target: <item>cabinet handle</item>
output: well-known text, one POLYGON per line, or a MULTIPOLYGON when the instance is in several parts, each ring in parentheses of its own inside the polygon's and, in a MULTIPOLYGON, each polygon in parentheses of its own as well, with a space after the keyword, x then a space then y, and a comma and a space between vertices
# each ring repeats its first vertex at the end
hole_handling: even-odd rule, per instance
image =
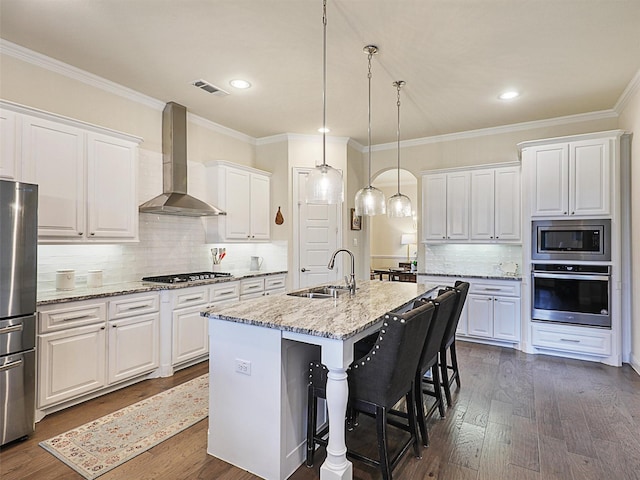
POLYGON ((484 290, 487 291, 501 291, 501 288, 497 287, 485 287, 484 290))
POLYGON ((95 232, 91 232, 90 234, 91 236, 95 236, 95 232))
POLYGON ((78 232, 78 235, 81 236, 83 235, 83 232, 78 232))
POLYGON ((105 330, 105 327, 103 326, 99 329, 101 330, 105 330))
POLYGON ((87 319, 92 318, 96 318, 92 315, 85 314, 81 314, 79 315, 71 316, 67 317, 63 317, 62 320, 63 321, 79 320, 87 318, 87 319))
POLYGON ((113 324, 115 325, 112 325, 112 328, 117 328, 117 325, 113 324))
POLYGON ((193 297, 186 298, 182 301, 188 302, 189 301, 200 300, 203 298, 200 296, 197 296, 193 297))
POLYGON ((151 305, 145 304, 141 304, 143 305, 140 305, 128 307, 125 308, 126 311, 130 311, 142 309, 149 307, 151 305))
POLYGON ((563 342, 576 343, 580 343, 580 340, 571 339, 561 338, 560 337, 560 341, 563 342))
POLYGON ((229 291, 225 292, 220 292, 216 295, 219 296, 217 297, 224 296, 234 295, 234 291, 229 291))
POLYGON ((16 368, 22 365, 23 361, 24 360, 20 359, 14 362, 8 363, 2 366, 0 366, 0 372, 3 372, 10 369, 15 368, 16 368))

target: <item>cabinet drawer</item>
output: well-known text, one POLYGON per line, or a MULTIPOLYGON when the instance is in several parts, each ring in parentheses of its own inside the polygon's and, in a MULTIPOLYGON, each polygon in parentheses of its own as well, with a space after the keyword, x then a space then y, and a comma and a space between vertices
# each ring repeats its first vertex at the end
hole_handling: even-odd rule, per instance
POLYGON ((208 302, 208 294, 207 287, 196 287, 192 288, 188 288, 183 290, 177 290, 172 293, 173 300, 172 305, 173 309, 181 308, 198 305, 205 304, 208 302))
POLYGON ((266 277, 264 280, 264 289, 267 290, 277 289, 281 289, 285 288, 285 276, 274 276, 272 277, 266 277))
POLYGON ((109 302, 109 318, 113 320, 133 316, 156 312, 159 310, 159 294, 144 294, 142 295, 129 295, 118 298, 109 302))
POLYGON ((520 297, 520 282, 510 282, 504 284, 500 283, 478 282, 472 281, 469 292, 471 294, 499 296, 509 296, 520 297))
POLYGON ((226 282, 221 284, 215 285, 211 287, 210 294, 210 302, 215 303, 223 301, 238 300, 239 298, 239 282, 226 282))
POLYGON ((532 344, 537 347, 570 352, 603 356, 607 356, 611 354, 611 334, 607 332, 592 331, 588 329, 565 327, 554 328, 535 324, 532 327, 532 344))
POLYGON ((256 278, 254 279, 246 280, 242 280, 240 284, 240 294, 242 296, 256 293, 260 292, 260 293, 264 292, 265 284, 264 278, 256 278))
POLYGON ((95 324, 106 321, 106 312, 107 310, 105 302, 75 302, 40 308, 39 333, 45 333, 57 331, 73 327, 95 324))

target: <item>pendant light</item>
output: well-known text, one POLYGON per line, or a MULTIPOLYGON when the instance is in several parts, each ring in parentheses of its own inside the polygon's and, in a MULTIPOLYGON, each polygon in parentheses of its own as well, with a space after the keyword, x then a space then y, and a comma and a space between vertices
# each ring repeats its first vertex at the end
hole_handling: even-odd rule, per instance
POLYGON ((322 164, 317 166, 309 173, 306 183, 306 203, 311 204, 338 204, 342 203, 344 198, 343 191, 343 181, 341 172, 335 169, 326 163, 326 73, 327 68, 326 53, 326 29, 327 25, 326 4, 326 0, 323 0, 323 94, 323 117, 322 140, 322 164))
POLYGON ((407 196, 400 193, 400 108, 401 104, 400 99, 400 90, 407 82, 400 80, 393 82, 393 86, 397 89, 397 161, 397 168, 398 190, 396 194, 389 198, 387 213, 388 217, 393 217, 397 218, 406 217, 411 217, 412 213, 411 200, 407 196))
POLYGON ((358 191, 355 197, 355 214, 359 216, 373 216, 386 213, 386 202, 383 192, 375 187, 371 186, 371 76, 371 62, 372 56, 378 52, 378 47, 372 45, 364 46, 364 51, 368 56, 368 143, 368 163, 369 167, 368 176, 368 186, 358 191))

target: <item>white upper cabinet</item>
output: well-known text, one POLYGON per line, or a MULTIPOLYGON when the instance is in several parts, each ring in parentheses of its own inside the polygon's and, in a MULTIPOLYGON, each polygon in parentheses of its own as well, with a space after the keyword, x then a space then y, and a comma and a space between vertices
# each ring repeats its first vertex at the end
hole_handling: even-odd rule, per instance
MULTIPOLYGON (((2 145, 4 158, 4 150, 15 149, 20 170, 19 175, 14 175, 16 180, 39 184, 38 230, 40 243, 113 243, 137 240, 138 230, 137 191, 137 146, 141 139, 74 120, 16 105, 3 103, 2 118, 2 138, 11 137, 15 139, 14 147, 2 145)), ((6 167, 3 159, 2 171, 8 179, 10 167, 6 167)))
POLYGON ((469 183, 470 179, 469 172, 461 172, 429 174, 423 176, 423 237, 426 241, 469 240, 469 183))
POLYGON ((214 205, 226 212, 226 215, 208 218, 206 221, 207 243, 233 241, 268 241, 270 237, 270 174, 259 170, 225 162, 212 162, 207 169, 207 177, 209 188, 207 200, 214 205))
POLYGON ((16 127, 16 116, 13 112, 0 108, 0 179, 17 180, 19 177, 19 168, 17 144, 16 140, 17 136, 16 127))
POLYGON ((519 242, 521 238, 520 187, 520 165, 511 165, 506 167, 476 168, 444 172, 425 173, 422 178, 423 192, 423 239, 428 242, 519 242))
POLYGON ((87 137, 88 142, 87 161, 88 235, 92 238, 136 238, 138 225, 137 190, 136 145, 104 135, 90 133, 87 137))
POLYGON ((520 167, 507 167, 476 170, 471 172, 471 239, 486 241, 519 241, 521 237, 520 210, 520 167))
POLYGON ((610 139, 593 139, 581 141, 532 146, 523 150, 524 158, 532 164, 533 181, 532 190, 532 216, 579 216, 606 215, 610 214, 611 151, 610 153, 610 139))
POLYGON ((38 229, 39 239, 46 237, 55 239, 74 238, 81 238, 86 235, 85 220, 85 164, 84 160, 85 142, 84 133, 81 129, 35 117, 23 116, 22 156, 22 178, 25 182, 39 184, 38 213, 38 229))

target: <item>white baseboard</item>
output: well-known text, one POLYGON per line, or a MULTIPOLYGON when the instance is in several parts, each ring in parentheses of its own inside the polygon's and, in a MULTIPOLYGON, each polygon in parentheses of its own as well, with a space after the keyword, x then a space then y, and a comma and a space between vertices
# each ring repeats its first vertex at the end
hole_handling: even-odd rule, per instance
POLYGON ((640 359, 635 356, 633 352, 630 352, 629 357, 630 357, 630 361, 629 363, 632 368, 640 375, 640 359))

